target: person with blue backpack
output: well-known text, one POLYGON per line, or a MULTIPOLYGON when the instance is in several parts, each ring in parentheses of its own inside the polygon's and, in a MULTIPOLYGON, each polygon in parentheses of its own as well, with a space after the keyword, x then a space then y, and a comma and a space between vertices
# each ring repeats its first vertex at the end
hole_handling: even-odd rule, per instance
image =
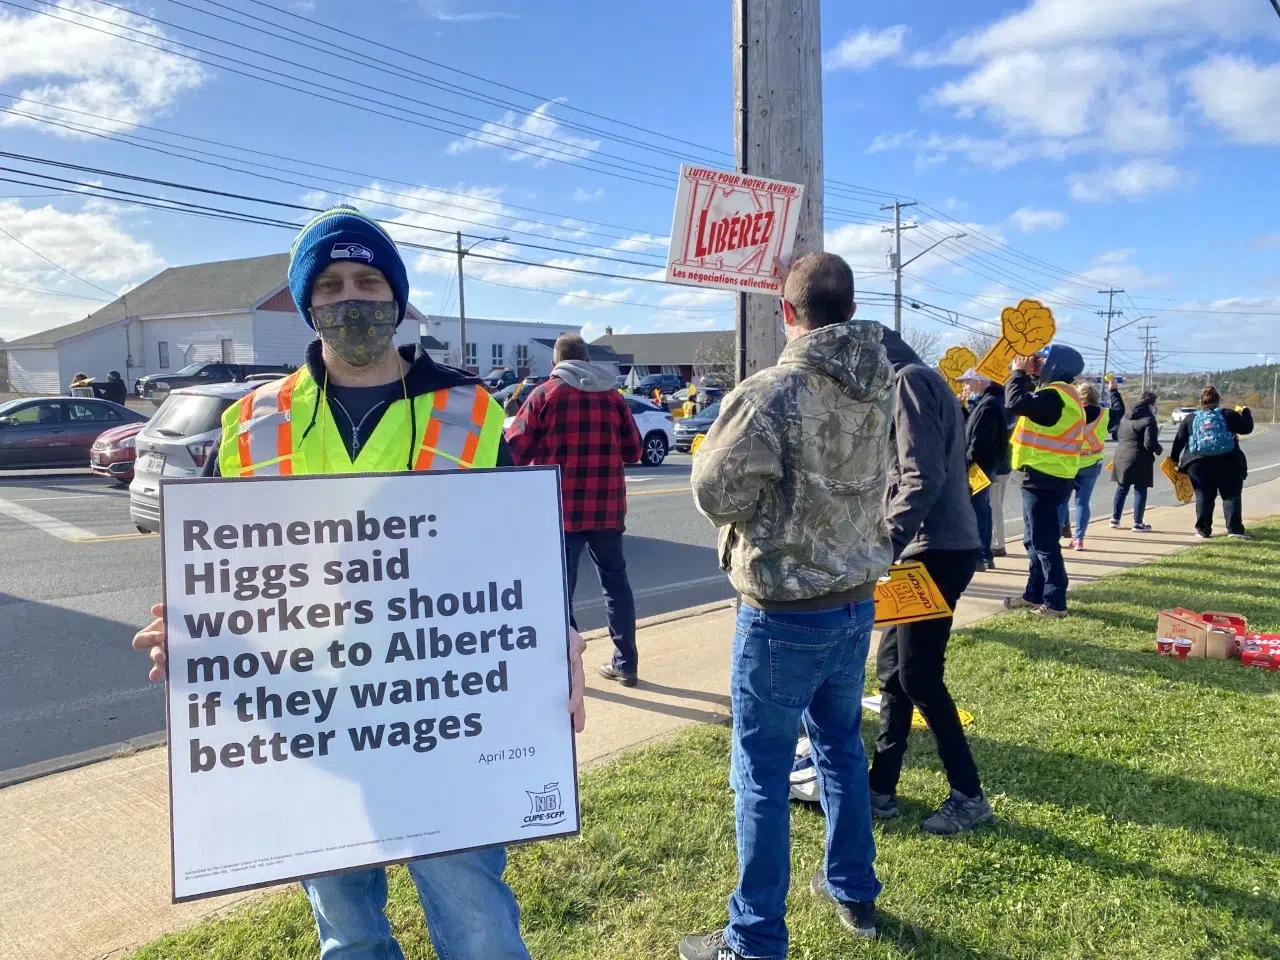
POLYGON ((1251 411, 1246 407, 1229 410, 1222 410, 1219 391, 1211 384, 1202 390, 1200 401, 1201 409, 1181 423, 1173 443, 1171 455, 1179 471, 1190 476, 1196 499, 1196 532, 1199 539, 1208 539, 1212 534, 1213 514, 1217 498, 1221 496, 1228 536, 1235 539, 1249 539, 1243 527, 1241 502, 1243 483, 1247 476, 1247 460, 1237 438, 1253 431, 1254 424, 1251 411))

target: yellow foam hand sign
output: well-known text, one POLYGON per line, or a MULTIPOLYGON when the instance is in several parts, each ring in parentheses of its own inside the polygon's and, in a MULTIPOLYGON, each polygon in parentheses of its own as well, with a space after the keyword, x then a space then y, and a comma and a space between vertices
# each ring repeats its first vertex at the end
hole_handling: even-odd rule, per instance
POLYGON ((1051 310, 1038 300, 1024 299, 1015 307, 1006 307, 1001 314, 1002 336, 981 361, 977 370, 993 382, 1004 384, 1010 375, 1009 365, 1016 356, 1029 356, 1050 343, 1057 329, 1051 310))
POLYGON ((1179 472, 1172 458, 1166 456, 1161 463, 1161 470, 1174 487, 1175 495, 1179 502, 1184 504, 1191 502, 1194 498, 1194 490, 1189 476, 1184 473, 1179 472))
POLYGON ((695 436, 691 444, 690 451, 691 456, 693 455, 697 455, 702 444, 705 441, 706 435, 700 433, 695 436))
POLYGON ((953 346, 947 350, 938 363, 938 369, 956 394, 959 395, 962 389, 960 378, 966 371, 977 364, 977 357, 971 350, 963 346, 953 346))

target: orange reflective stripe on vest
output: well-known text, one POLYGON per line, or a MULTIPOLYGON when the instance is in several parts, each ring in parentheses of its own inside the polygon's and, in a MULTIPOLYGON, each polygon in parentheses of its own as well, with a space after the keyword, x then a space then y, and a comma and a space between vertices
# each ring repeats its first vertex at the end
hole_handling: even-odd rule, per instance
POLYGON ((473 466, 491 401, 489 394, 482 386, 469 388, 455 388, 434 393, 430 420, 425 431, 415 464, 415 470, 466 468, 473 466), (437 457, 447 460, 449 464, 436 464, 437 457))
POLYGON ((271 472, 287 475, 292 473, 291 400, 298 376, 296 372, 285 378, 265 384, 239 401, 239 426, 237 442, 242 476, 253 476, 256 466, 269 464, 279 467, 271 472))
POLYGON ((1100 429, 1103 419, 1107 415, 1105 410, 1100 413, 1099 417, 1087 424, 1084 431, 1084 438, 1083 451, 1086 456, 1102 455, 1104 449, 1104 442, 1101 435, 1103 431, 1100 429))

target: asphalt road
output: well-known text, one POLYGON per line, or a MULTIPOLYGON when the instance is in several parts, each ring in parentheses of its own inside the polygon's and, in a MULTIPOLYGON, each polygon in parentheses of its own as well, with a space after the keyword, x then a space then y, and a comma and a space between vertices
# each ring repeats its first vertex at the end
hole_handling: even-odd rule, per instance
MULTIPOLYGON (((128 492, 85 474, 36 475, 0 474, 0 706, 0 773, 152 734, 165 727, 161 688, 146 681, 146 660, 129 648, 129 640, 161 593, 158 537, 137 534, 128 520, 128 492)), ((731 594, 717 567, 714 530, 696 513, 687 491, 691 459, 674 453, 662 468, 629 470, 630 505, 626 553, 639 616, 644 617, 726 598, 731 594)), ((1246 441, 1251 465, 1250 485, 1280 476, 1280 430, 1268 430, 1246 441)), ((604 607, 594 571, 584 556, 575 606, 582 629, 604 626, 604 607)), ((1106 523, 1114 486, 1103 478, 1093 496, 1095 523, 1106 523)), ((1174 502, 1169 485, 1158 478, 1150 500, 1155 505, 1174 502)), ((1020 532, 1020 505, 1014 496, 1006 503, 1013 538, 1020 532)), ((518 518, 512 518, 512 544, 518 544, 518 518)))

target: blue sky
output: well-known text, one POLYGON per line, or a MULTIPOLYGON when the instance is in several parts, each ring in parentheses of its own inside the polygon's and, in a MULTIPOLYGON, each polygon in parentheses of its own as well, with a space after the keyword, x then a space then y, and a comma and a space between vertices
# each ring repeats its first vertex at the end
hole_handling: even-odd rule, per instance
MULTIPOLYGON (((14 0, 0 8, 0 151, 303 206, 355 197, 409 243, 449 248, 453 230, 511 241, 485 244, 467 262, 467 314, 584 323, 588 333, 731 327, 731 301, 714 292, 659 285, 680 159, 732 166, 731 5, 723 2, 612 4, 574 0, 390 0, 358 5, 334 0, 57 0, 14 0), (484 254, 619 276, 611 278, 479 258, 484 254)), ((968 336, 938 318, 983 330, 1017 299, 1037 295, 1053 305, 1062 339, 1100 362, 1102 287, 1124 287, 1117 324, 1154 314, 1163 369, 1222 369, 1280 356, 1280 204, 1274 186, 1280 145, 1280 21, 1265 0, 1029 0, 951 4, 929 0, 905 6, 825 3, 823 25, 827 201, 827 245, 854 263, 867 317, 888 319, 882 204, 895 195, 922 202, 908 213, 921 227, 904 235, 904 260, 941 236, 965 231, 907 268, 908 323, 942 333, 944 346, 968 336)), ((11 338, 82 317, 106 297, 168 266, 286 250, 290 231, 117 203, 103 186, 286 221, 305 220, 304 211, 3 157, 0 211, 0 246, 0 336, 11 338)), ((407 248, 416 305, 436 314, 458 309, 451 256, 407 248)), ((1137 324, 1116 336, 1117 369, 1140 366, 1137 324)))

